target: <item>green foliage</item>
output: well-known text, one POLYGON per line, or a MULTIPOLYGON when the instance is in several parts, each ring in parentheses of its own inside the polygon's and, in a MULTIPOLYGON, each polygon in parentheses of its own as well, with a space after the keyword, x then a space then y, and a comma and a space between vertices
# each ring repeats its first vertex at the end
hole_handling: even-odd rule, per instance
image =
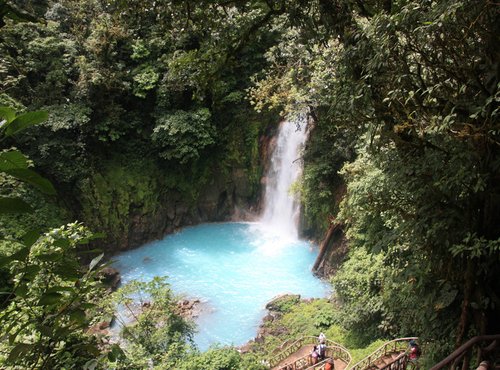
POLYGON ((137 97, 145 98, 148 91, 154 89, 159 78, 159 75, 151 65, 146 65, 138 67, 133 71, 134 75, 133 79, 135 83, 134 86, 134 95, 139 96, 137 97))
POLYGON ((362 155, 353 163, 345 167, 344 172, 348 179, 348 197, 342 205, 341 217, 349 224, 348 235, 352 246, 368 248, 372 255, 356 251, 334 279, 339 297, 348 300, 344 318, 370 335, 415 335, 440 337, 443 332, 452 333, 453 317, 457 317, 457 282, 461 277, 453 272, 464 262, 457 260, 443 260, 442 256, 449 253, 447 247, 457 241, 465 229, 461 216, 469 206, 471 190, 479 177, 471 176, 470 158, 463 149, 453 152, 451 148, 436 153, 434 149, 414 151, 409 154, 388 148, 368 155, 362 155), (348 286, 364 286, 355 294, 350 296, 348 286), (414 180, 433 178, 433 181, 422 182, 414 180), (443 159, 452 155, 453 160, 443 159))
POLYGON ((179 111, 159 116, 157 120, 157 124, 152 133, 152 142, 159 150, 160 157, 169 160, 175 160, 183 164, 199 159, 205 148, 211 146, 215 141, 215 131, 211 121, 211 114, 209 110, 201 108, 193 112, 179 111))
POLYGON ((155 277, 151 282, 132 281, 112 294, 107 304, 108 314, 112 315, 118 310, 116 318, 121 326, 121 336, 126 342, 124 348, 124 357, 118 360, 115 368, 140 369, 151 365, 166 368, 173 368, 177 362, 181 360, 189 349, 194 327, 192 323, 185 320, 177 311, 176 300, 169 286, 164 278, 155 277), (132 322, 128 322, 127 316, 132 318, 132 322))
MULTIPOLYGON (((53 186, 48 180, 29 168, 31 164, 26 156, 19 151, 14 149, 4 150, 0 152, 0 172, 18 181, 24 182, 33 186, 43 193, 51 195, 55 195, 55 190, 53 186)), ((1 128, 2 140, 18 133, 47 119, 47 112, 43 111, 34 112, 30 112, 19 115, 11 108, 7 107, 0 107, 1 128)), ((0 213, 24 213, 32 210, 29 204, 22 199, 8 194, 10 197, 2 197, 0 201, 0 213)), ((4 176, 2 176, 2 183, 6 182, 4 176)))
POLYGON ((267 368, 256 361, 256 359, 249 357, 243 359, 238 351, 232 347, 217 347, 212 347, 205 352, 192 355, 189 357, 175 369, 184 370, 188 370, 192 369, 197 370, 263 370, 267 368))
POLYGON ((285 327, 290 328, 290 334, 297 337, 303 335, 308 336, 317 336, 322 331, 327 329, 335 323, 337 323, 334 312, 334 307, 330 301, 324 299, 313 300, 311 303, 303 303, 293 308, 290 313, 284 315, 282 323, 283 323, 285 327))
POLYGON ((27 157, 17 150, 9 150, 0 152, 0 171, 18 180, 29 184, 41 191, 50 195, 55 195, 55 190, 52 184, 47 180, 34 171, 29 168, 29 163, 27 157))
POLYGON ((14 135, 27 128, 42 122, 48 118, 48 115, 46 111, 42 111, 28 112, 20 115, 16 115, 14 109, 7 107, 0 107, 0 117, 4 120, 1 127, 5 136, 10 136, 14 135))
POLYGON ((41 230, 56 227, 68 221, 68 213, 61 207, 54 203, 53 199, 48 198, 28 185, 20 182, 13 177, 0 175, 0 196, 5 199, 20 199, 25 204, 29 205, 30 211, 21 213, 19 208, 11 209, 2 208, 0 218, 0 254, 7 252, 13 252, 12 245, 12 240, 17 240, 30 230, 41 230), (15 212, 15 214, 7 212, 9 211, 15 212))
POLYGON ((87 268, 82 267, 76 257, 75 250, 78 245, 87 243, 93 238, 93 234, 79 224, 69 224, 58 229, 54 229, 42 236, 37 233, 27 233, 23 239, 21 248, 14 254, 1 258, 1 264, 10 267, 14 289, 8 293, 8 306, 1 311, 0 318, 2 333, 8 336, 8 341, 2 342, 2 352, 7 353, 1 360, 5 366, 55 368, 81 366, 91 357, 98 356, 100 352, 95 339, 85 333, 90 321, 87 312, 92 308, 99 291, 98 270, 97 266, 102 256, 96 257, 87 268))
POLYGON ((289 312, 294 306, 300 302, 300 296, 296 295, 286 295, 273 300, 271 305, 271 309, 278 312, 283 313, 289 312))
POLYGON ((335 297, 341 305, 342 309, 342 315, 340 315, 340 321, 343 327, 356 333, 359 338, 363 339, 365 343, 379 336, 384 331, 379 331, 378 325, 382 320, 384 316, 384 306, 380 294, 385 288, 384 282, 386 271, 382 254, 373 256, 360 248, 351 252, 349 259, 343 264, 332 280, 332 285, 335 292, 335 297))
POLYGON ((155 214, 158 209, 162 193, 163 182, 159 181, 156 175, 159 169, 153 161, 135 161, 131 160, 126 164, 126 158, 120 159, 113 158, 101 164, 102 171, 94 174, 89 178, 80 180, 80 200, 82 207, 82 216, 93 227, 106 233, 109 242, 127 243, 128 232, 133 214, 155 214))
POLYGON ((475 235, 468 234, 464 239, 462 244, 456 244, 449 248, 453 256, 463 255, 470 259, 479 259, 483 257, 495 257, 500 251, 500 239, 494 240, 488 240, 484 237, 479 237, 475 235))
POLYGON ((133 60, 140 60, 145 58, 149 56, 150 52, 146 45, 144 41, 139 39, 139 40, 134 41, 136 42, 132 45, 133 55, 132 53, 131 57, 133 60))
POLYGON ((338 173, 345 162, 354 158, 354 144, 355 138, 349 133, 344 132, 329 124, 328 120, 319 119, 313 130, 304 154, 305 165, 301 192, 304 205, 304 215, 307 222, 307 229, 315 236, 326 232, 331 222, 337 215, 341 198, 345 190, 344 181, 338 173))
POLYGON ((89 107, 82 104, 70 103, 66 104, 55 105, 47 107, 50 112, 50 116, 43 125, 44 127, 49 129, 53 132, 57 132, 61 130, 76 130, 85 131, 90 122, 91 110, 89 107))

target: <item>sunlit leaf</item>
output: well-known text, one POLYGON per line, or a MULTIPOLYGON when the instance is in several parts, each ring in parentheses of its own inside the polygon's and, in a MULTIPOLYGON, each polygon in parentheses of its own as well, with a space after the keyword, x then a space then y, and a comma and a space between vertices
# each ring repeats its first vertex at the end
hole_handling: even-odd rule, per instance
POLYGON ((48 118, 48 112, 44 111, 35 111, 33 112, 28 112, 21 115, 17 116, 14 120, 7 124, 5 131, 5 135, 8 136, 14 135, 27 128, 42 122, 48 118))
POLYGON ((9 107, 7 107, 3 106, 5 107, 0 107, 0 122, 3 120, 5 120, 7 124, 11 122, 15 119, 15 110, 9 107))
POLYGON ((92 271, 102 258, 103 258, 104 254, 103 252, 102 254, 101 254, 93 259, 89 265, 89 271, 92 271))
POLYGON ((15 169, 28 169, 28 158, 19 151, 15 150, 0 153, 0 171, 5 171, 15 169))

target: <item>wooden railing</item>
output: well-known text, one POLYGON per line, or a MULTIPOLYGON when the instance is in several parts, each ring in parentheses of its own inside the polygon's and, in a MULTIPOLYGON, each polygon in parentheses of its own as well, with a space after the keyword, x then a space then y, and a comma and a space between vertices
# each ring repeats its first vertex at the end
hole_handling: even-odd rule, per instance
POLYGON ((294 362, 288 363, 276 369, 279 370, 287 370, 291 369, 296 370, 324 370, 325 366, 327 362, 328 358, 340 359, 342 361, 346 363, 346 368, 348 367, 351 361, 351 356, 348 351, 344 347, 340 346, 327 346, 325 353, 325 360, 311 366, 311 358, 310 353, 300 358, 295 360, 294 362))
POLYGON ((282 345, 273 351, 274 352, 273 357, 268 360, 268 362, 271 368, 275 366, 283 360, 288 357, 307 343, 303 344, 304 338, 301 338, 289 344, 289 341, 284 342, 282 345))
POLYGON ((402 352, 396 359, 380 369, 381 370, 403 370, 407 369, 408 359, 408 352, 402 352))
MULTIPOLYGON (((276 365, 296 352, 305 345, 309 345, 318 344, 318 337, 303 337, 289 344, 286 342, 280 346, 282 350, 271 358, 268 362, 271 368, 276 366, 276 365)), ((336 359, 339 359, 346 363, 346 367, 350 364, 352 357, 346 348, 335 342, 330 340, 326 340, 327 349, 325 353, 326 357, 332 357, 336 359)), ((280 370, 284 370, 290 367, 295 370, 304 369, 322 369, 325 368, 320 366, 324 361, 313 366, 310 366, 310 353, 292 362, 277 369, 280 370)))
MULTIPOLYGON (((378 360, 384 357, 394 353, 402 352, 408 349, 409 345, 409 341, 419 339, 416 337, 410 337, 406 338, 401 338, 397 339, 387 342, 368 356, 352 366, 349 370, 364 370, 369 369, 374 366, 374 363, 378 360)), ((397 370, 406 368, 406 355, 402 354, 392 362, 384 367, 383 369, 397 370), (397 366, 401 365, 401 367, 397 367, 397 366), (395 367, 390 367, 394 365, 395 367)))
POLYGON ((338 359, 342 360, 346 365, 346 369, 348 368, 352 359, 351 354, 343 347, 334 346, 330 347, 327 347, 325 355, 326 359, 314 365, 310 366, 307 370, 324 370, 327 362, 329 358, 338 359))
POLYGON ((453 369, 469 369, 471 359, 481 368, 480 363, 483 360, 488 360, 490 355, 494 358, 494 354, 500 347, 500 334, 495 335, 491 335, 477 336, 472 338, 457 349, 442 361, 432 367, 430 370, 453 369), (471 358, 476 355, 475 359, 471 358), (480 344, 486 344, 483 346, 480 344))

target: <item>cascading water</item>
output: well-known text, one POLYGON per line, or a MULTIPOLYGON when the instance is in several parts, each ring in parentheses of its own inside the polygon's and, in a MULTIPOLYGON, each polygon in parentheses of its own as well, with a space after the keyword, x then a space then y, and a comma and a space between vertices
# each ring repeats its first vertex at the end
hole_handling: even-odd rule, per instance
POLYGON ((307 138, 307 119, 303 115, 294 122, 284 121, 280 125, 275 148, 272 155, 269 170, 266 176, 266 185, 264 201, 264 209, 261 221, 264 227, 271 229, 274 233, 287 238, 297 239, 298 235, 298 221, 300 209, 300 204, 291 193, 290 189, 293 183, 298 179, 302 172, 302 167, 300 159, 300 152, 304 145, 307 138))

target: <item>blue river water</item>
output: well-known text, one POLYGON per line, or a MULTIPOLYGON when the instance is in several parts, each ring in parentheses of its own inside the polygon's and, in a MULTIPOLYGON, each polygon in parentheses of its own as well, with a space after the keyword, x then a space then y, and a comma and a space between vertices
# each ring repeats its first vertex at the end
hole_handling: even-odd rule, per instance
POLYGON ((198 331, 195 336, 195 342, 200 350, 205 350, 211 345, 217 343, 224 344, 241 345, 256 336, 260 321, 265 314, 265 304, 277 295, 287 293, 301 294, 303 298, 324 297, 329 293, 329 285, 313 276, 311 269, 317 254, 317 247, 306 241, 290 239, 274 234, 258 223, 214 223, 185 228, 162 239, 116 256, 114 266, 121 272, 123 284, 133 280, 149 281, 155 276, 167 276, 174 292, 190 298, 199 298, 205 308, 196 320, 198 331))

